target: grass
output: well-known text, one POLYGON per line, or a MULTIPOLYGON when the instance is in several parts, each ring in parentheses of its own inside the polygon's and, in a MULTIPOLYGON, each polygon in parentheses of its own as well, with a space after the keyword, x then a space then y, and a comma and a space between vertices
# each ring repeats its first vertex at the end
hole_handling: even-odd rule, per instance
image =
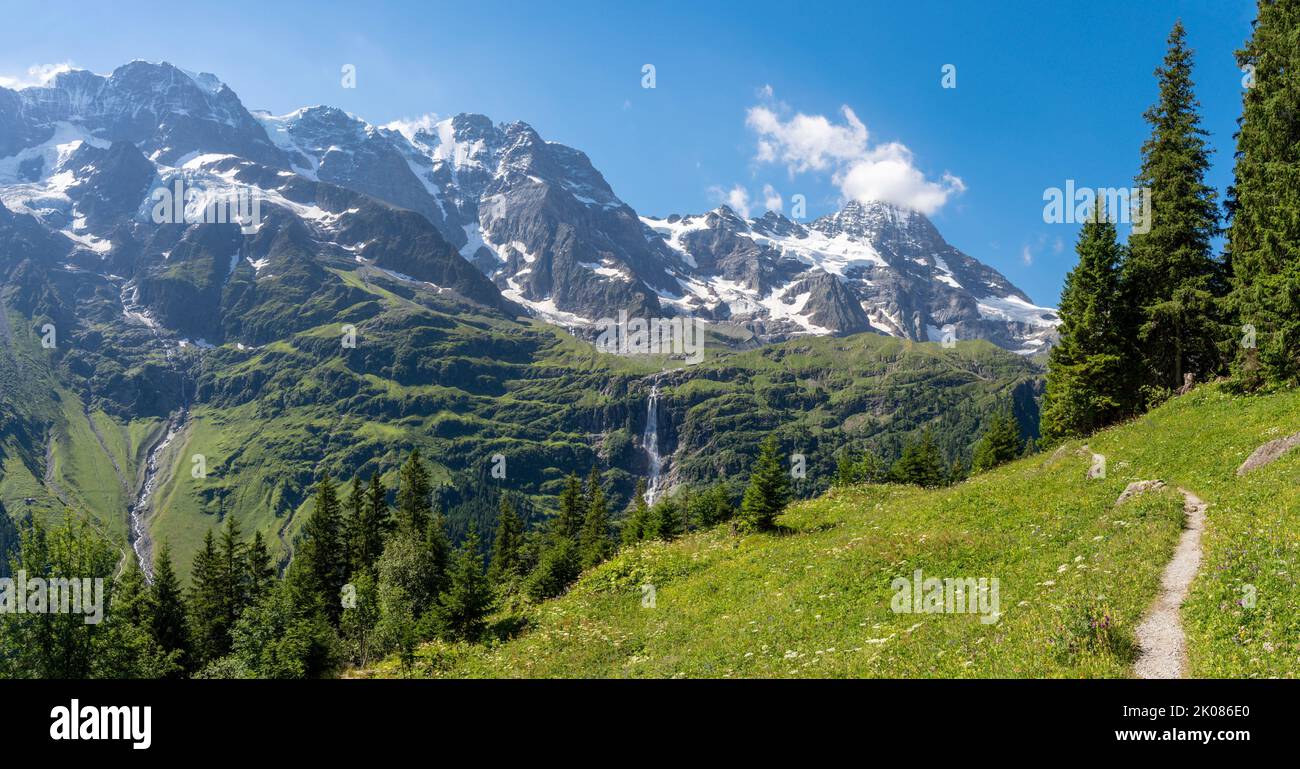
MULTIPOLYGON (((430 643, 419 652, 416 674, 450 677, 1126 677, 1137 655, 1133 632, 1158 592, 1161 573, 1182 532, 1181 486, 1209 502, 1202 565, 1183 613, 1193 677, 1295 677, 1300 668, 1300 491, 1296 487, 1300 451, 1241 479, 1234 470, 1260 443, 1300 431, 1300 393, 1234 399, 1216 387, 1202 387, 1134 422, 1094 435, 1086 444, 1109 459, 1105 479, 1086 480, 1090 460, 1078 442, 1011 464, 951 488, 933 491, 887 486, 835 490, 818 499, 793 505, 781 518, 782 533, 735 537, 722 527, 627 550, 585 575, 566 596, 527 608, 522 617, 496 616, 497 627, 524 626, 520 633, 481 645, 430 643), (984 624, 976 614, 904 614, 891 611, 891 581, 920 568, 927 577, 998 578, 1001 615, 996 623, 984 624), (1115 507, 1115 500, 1130 481, 1163 478, 1170 487, 1115 507), (642 606, 643 585, 655 585, 654 608, 642 606)), ((391 659, 360 675, 398 675, 403 673, 391 659)))

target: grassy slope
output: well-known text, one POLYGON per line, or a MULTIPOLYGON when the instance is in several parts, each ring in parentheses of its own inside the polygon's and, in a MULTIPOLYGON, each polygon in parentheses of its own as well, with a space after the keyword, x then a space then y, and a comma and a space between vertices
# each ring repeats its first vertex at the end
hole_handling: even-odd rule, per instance
MULTIPOLYGON (((421 650, 420 672, 440 676, 995 676, 1130 676, 1133 631, 1158 591, 1159 577, 1181 531, 1181 499, 1172 488, 1114 508, 1114 500, 1130 481, 1157 478, 1196 492, 1209 503, 1204 561, 1184 611, 1192 676, 1296 676, 1300 668, 1300 492, 1295 487, 1300 451, 1239 480, 1234 470, 1259 444, 1300 430, 1300 393, 1237 399, 1205 386, 1133 423, 1095 435, 1087 444, 1109 458, 1106 479, 1085 480, 1090 461, 1078 443, 998 469, 951 489, 931 491, 882 486, 839 491, 792 507, 781 519, 789 533, 735 538, 722 529, 695 533, 674 543, 641 545, 586 574, 568 595, 529 609, 526 630, 514 639, 484 647, 435 643, 421 650), (936 577, 998 577, 1003 617, 994 625, 963 614, 893 614, 890 581, 919 568, 936 577), (1064 642, 1082 636, 1068 627, 1080 606, 1102 611, 1113 619, 1115 641, 1069 655, 1064 642), (656 607, 642 608, 641 584, 656 585, 656 607), (1236 604, 1247 584, 1255 586, 1254 608, 1236 604)), ((390 661, 371 673, 398 674, 390 661)))

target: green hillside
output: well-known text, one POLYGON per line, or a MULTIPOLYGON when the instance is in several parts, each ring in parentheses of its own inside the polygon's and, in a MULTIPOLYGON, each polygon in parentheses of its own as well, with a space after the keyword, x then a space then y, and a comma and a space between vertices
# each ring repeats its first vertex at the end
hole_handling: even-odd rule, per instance
MULTIPOLYGON (((584 575, 568 595, 524 609, 521 616, 497 615, 497 641, 484 645, 433 643, 420 649, 415 674, 428 676, 635 677, 767 677, 878 676, 891 677, 1129 677, 1137 653, 1133 631, 1150 604, 1183 525, 1181 487, 1209 503, 1201 566, 1183 613, 1191 676, 1295 677, 1300 669, 1300 488, 1300 450, 1240 478, 1235 469, 1264 442, 1300 431, 1300 392, 1243 399, 1210 385, 1173 400, 1142 418, 1077 442, 1008 465, 948 489, 929 491, 885 485, 832 491, 820 498, 791 505, 780 533, 734 536, 725 526, 691 534, 677 541, 636 546, 584 575), (891 581, 917 570, 936 578, 998 578, 1000 615, 993 624, 969 613, 893 613, 891 581), (1168 487, 1115 506, 1130 481, 1164 479, 1168 487), (1088 480, 1093 451, 1107 457, 1105 478, 1088 480), (654 607, 644 606, 645 585, 654 585, 654 607)), ((403 675, 400 665, 390 660, 364 675, 403 675)))

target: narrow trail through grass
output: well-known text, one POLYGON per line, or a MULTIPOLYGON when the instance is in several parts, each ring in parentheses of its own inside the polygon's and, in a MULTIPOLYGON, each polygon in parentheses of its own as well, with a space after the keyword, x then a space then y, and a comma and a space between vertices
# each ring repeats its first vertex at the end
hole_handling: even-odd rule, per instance
POLYGON ((1134 669, 1138 678, 1155 679, 1183 678, 1186 674, 1186 639, 1181 618, 1181 608, 1187 597, 1202 560, 1201 534, 1204 528, 1207 504, 1194 494, 1184 489, 1179 489, 1185 500, 1186 525, 1172 559, 1168 563, 1161 579, 1161 593, 1136 631, 1136 636, 1141 652, 1134 669))

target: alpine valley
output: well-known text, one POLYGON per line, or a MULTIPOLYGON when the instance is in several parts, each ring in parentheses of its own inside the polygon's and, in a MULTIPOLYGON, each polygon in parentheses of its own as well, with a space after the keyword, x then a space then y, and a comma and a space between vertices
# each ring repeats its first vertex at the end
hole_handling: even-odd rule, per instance
POLYGON ((475 518, 490 532, 496 507, 470 501, 506 488, 528 497, 532 521, 550 515, 567 474, 601 470, 615 511, 624 509, 640 477, 657 489, 721 479, 740 487, 765 434, 808 463, 795 493, 808 497, 828 487, 840 450, 868 448, 892 457, 925 429, 950 463, 969 464, 972 446, 994 413, 1010 405, 1025 435, 1037 435, 1042 354, 1053 344, 1059 320, 992 269, 948 244, 925 215, 880 202, 850 202, 834 213, 803 223, 774 212, 746 219, 729 208, 663 218, 641 215, 620 199, 583 152, 545 139, 525 123, 496 124, 479 114, 375 126, 333 107, 308 107, 280 117, 250 110, 216 77, 137 60, 105 76, 74 69, 41 86, 0 91, 0 500, 12 518, 82 511, 125 553, 131 544, 146 565, 153 542, 168 541, 184 573, 205 535, 233 514, 246 533, 261 532, 282 566, 290 559, 318 477, 380 474, 392 490, 401 460, 417 446, 432 468, 455 537, 475 518), (602 318, 701 318, 708 331, 708 355, 696 366, 671 355, 619 356, 590 344, 602 318), (205 215, 238 197, 256 202, 256 221, 205 215))

